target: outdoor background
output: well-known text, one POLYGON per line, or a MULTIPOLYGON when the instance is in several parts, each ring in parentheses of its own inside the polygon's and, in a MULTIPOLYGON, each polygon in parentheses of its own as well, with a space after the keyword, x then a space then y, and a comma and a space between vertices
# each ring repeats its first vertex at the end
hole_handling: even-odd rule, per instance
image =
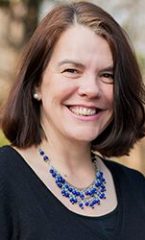
MULTIPOLYGON (((13 83, 15 79, 15 75, 17 71, 21 56, 22 50, 25 45, 30 38, 34 30, 39 22, 52 7, 60 2, 70 2, 68 1, 42 0, 0 0, 0 110, 8 95, 9 90, 13 83)), ((115 19, 124 27, 128 34, 133 44, 141 69, 144 79, 145 79, 145 10, 145 0, 93 0, 95 1, 90 1, 102 7, 114 16, 115 19)), ((129 157, 124 156, 123 158, 113 159, 133 168, 137 169, 145 174, 145 138, 140 143, 138 143, 132 151, 129 157)), ((8 143, 0 129, 0 146, 8 143)), ((2 115, 0 115, 1 120, 2 115)))

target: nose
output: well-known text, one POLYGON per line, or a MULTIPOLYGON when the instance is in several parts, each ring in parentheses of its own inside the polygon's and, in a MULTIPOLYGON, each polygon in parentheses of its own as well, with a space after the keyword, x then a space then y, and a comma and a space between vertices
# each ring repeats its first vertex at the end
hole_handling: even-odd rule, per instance
POLYGON ((81 80, 80 81, 79 88, 78 93, 79 91, 79 95, 84 97, 86 96, 88 98, 99 98, 101 94, 101 88, 100 90, 99 80, 98 82, 96 76, 88 75, 84 77, 83 76, 81 80))

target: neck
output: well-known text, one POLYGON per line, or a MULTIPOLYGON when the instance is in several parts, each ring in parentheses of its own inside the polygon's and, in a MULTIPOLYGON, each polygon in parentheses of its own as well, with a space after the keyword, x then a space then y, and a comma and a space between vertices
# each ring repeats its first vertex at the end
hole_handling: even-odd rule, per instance
POLYGON ((55 131, 51 128, 46 127, 46 124, 42 124, 45 130, 46 140, 43 140, 41 146, 42 150, 44 147, 44 150, 48 156, 51 161, 52 165, 57 165, 55 166, 60 167, 60 169, 64 167, 65 169, 67 168, 73 170, 74 169, 80 168, 85 165, 86 166, 90 166, 89 164, 91 163, 90 144, 89 142, 82 141, 78 141, 74 139, 67 138, 60 133, 55 131))
POLYGON ((50 141, 43 141, 41 146, 44 150, 52 162, 59 165, 64 165, 71 168, 78 168, 78 167, 86 162, 90 161, 90 146, 74 144, 70 143, 67 142, 67 144, 63 142, 64 143, 57 141, 54 142, 49 140, 50 141))

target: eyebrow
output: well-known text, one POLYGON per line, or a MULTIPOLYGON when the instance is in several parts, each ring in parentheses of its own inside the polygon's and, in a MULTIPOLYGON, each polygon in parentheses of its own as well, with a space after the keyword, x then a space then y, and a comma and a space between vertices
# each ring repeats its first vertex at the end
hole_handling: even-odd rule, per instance
POLYGON ((84 68, 83 67, 85 66, 83 64, 73 60, 66 59, 58 63, 58 67, 59 67, 65 64, 72 64, 78 67, 84 68))
POLYGON ((114 70, 114 66, 111 65, 109 66, 102 69, 101 68, 101 72, 104 71, 108 71, 113 72, 114 70))
MULTIPOLYGON (((66 59, 58 63, 58 67, 59 67, 65 64, 72 64, 78 67, 84 68, 84 65, 82 63, 72 60, 66 59)), ((114 71, 114 67, 112 64, 100 70, 101 72, 106 71, 114 71)))

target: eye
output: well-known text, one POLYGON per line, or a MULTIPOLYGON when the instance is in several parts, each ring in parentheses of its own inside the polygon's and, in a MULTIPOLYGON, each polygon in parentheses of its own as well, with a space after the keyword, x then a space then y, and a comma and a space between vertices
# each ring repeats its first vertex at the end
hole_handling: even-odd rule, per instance
POLYGON ((76 69, 70 68, 67 69, 66 69, 62 72, 64 73, 65 72, 73 74, 78 73, 80 72, 76 69))
POLYGON ((113 80, 114 75, 111 73, 103 73, 103 77, 106 78, 112 78, 113 80))
POLYGON ((113 73, 105 72, 101 74, 101 79, 102 77, 103 82, 108 83, 113 83, 114 81, 114 74, 113 73))
POLYGON ((75 68, 68 68, 64 69, 61 73, 62 73, 64 77, 69 78, 75 78, 73 79, 80 77, 81 72, 79 72, 81 71, 75 68))

